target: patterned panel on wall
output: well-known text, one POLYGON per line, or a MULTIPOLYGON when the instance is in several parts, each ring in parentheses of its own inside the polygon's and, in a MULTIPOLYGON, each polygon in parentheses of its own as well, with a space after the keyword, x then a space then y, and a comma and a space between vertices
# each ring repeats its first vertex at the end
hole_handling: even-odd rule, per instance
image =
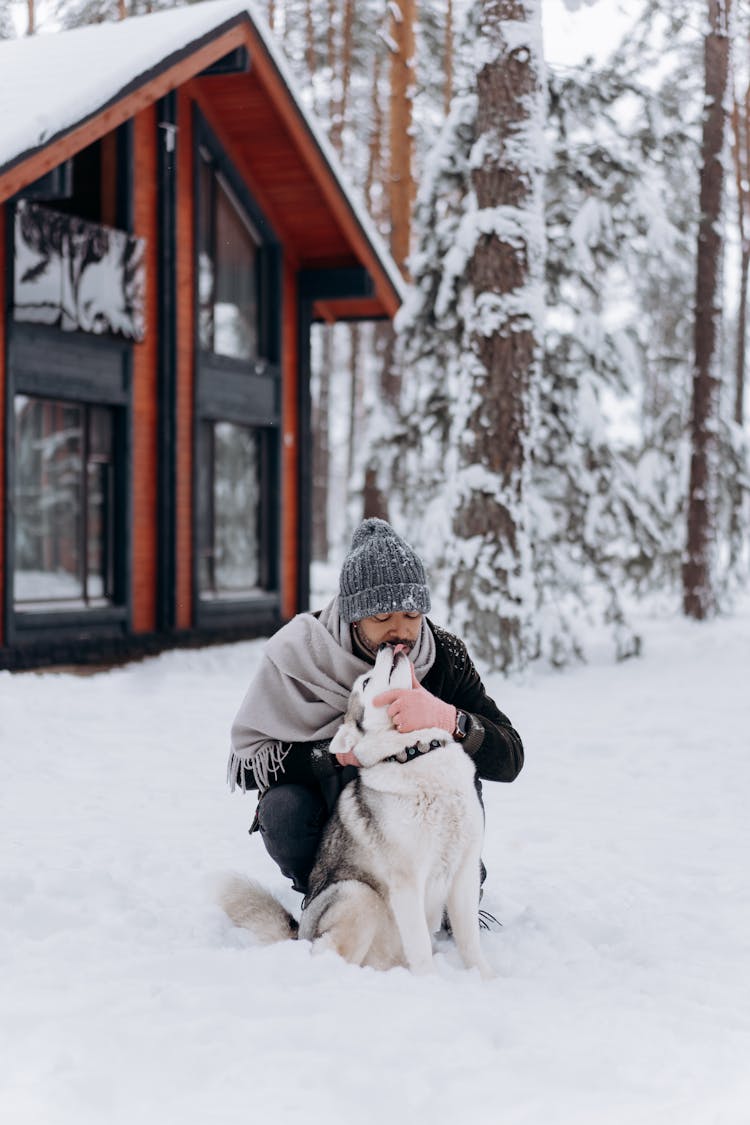
POLYGON ((67 331, 81 331, 98 334, 109 332, 140 341, 144 336, 145 240, 119 230, 62 213, 22 200, 15 210, 14 318, 18 321, 52 325, 67 331))

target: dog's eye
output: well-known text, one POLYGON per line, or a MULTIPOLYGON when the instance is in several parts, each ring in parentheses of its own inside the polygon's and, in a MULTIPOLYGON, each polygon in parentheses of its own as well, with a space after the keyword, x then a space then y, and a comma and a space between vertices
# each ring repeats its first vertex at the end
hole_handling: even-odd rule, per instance
POLYGON ((368 677, 363 681, 362 686, 362 690, 366 689, 370 681, 370 677, 368 677))

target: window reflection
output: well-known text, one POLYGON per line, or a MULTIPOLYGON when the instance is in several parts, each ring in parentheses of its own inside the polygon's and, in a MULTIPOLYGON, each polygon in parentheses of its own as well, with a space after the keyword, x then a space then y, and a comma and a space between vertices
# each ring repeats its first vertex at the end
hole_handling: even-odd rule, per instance
POLYGON ((262 588, 262 517, 260 455, 261 451, 261 434, 258 430, 225 422, 204 424, 201 447, 202 452, 200 469, 201 535, 199 583, 202 596, 232 596, 249 593, 262 588))
POLYGON ((114 513, 113 478, 113 418, 111 409, 17 395, 15 399, 15 475, 14 600, 17 605, 68 603, 107 604, 112 601, 114 513))
POLYGON ((224 179, 204 155, 200 167, 200 222, 198 254, 199 338, 202 349, 220 355, 241 359, 255 358, 258 354, 258 239, 244 211, 224 179))

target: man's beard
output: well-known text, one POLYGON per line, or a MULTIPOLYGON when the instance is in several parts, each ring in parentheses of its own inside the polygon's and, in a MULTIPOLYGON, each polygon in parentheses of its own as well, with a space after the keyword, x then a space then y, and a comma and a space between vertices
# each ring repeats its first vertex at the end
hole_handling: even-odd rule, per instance
MULTIPOLYGON (((381 642, 372 643, 362 628, 354 628, 360 644, 373 657, 377 655, 381 642)), ((400 644, 404 649, 408 654, 414 647, 417 641, 403 638, 386 642, 390 647, 394 648, 400 644)))

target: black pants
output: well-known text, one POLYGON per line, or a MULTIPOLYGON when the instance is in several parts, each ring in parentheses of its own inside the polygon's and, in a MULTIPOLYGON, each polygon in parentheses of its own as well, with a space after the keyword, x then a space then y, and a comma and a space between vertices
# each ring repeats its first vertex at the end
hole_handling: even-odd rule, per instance
MULTIPOLYGON (((260 798, 257 813, 257 822, 266 850, 285 876, 291 880, 294 889, 306 895, 308 880, 314 864, 322 831, 330 815, 331 804, 322 793, 302 785, 289 784, 276 786, 266 791, 260 798)), ((481 782, 477 777, 476 784, 479 799, 482 804, 481 782)), ((481 884, 486 878, 486 867, 481 863, 481 884)))
POLYGON ((329 815, 328 805, 322 794, 306 786, 290 784, 277 786, 268 790, 261 796, 258 807, 258 825, 266 850, 285 876, 290 879, 295 890, 306 893, 309 876, 313 866, 321 834, 329 815))

